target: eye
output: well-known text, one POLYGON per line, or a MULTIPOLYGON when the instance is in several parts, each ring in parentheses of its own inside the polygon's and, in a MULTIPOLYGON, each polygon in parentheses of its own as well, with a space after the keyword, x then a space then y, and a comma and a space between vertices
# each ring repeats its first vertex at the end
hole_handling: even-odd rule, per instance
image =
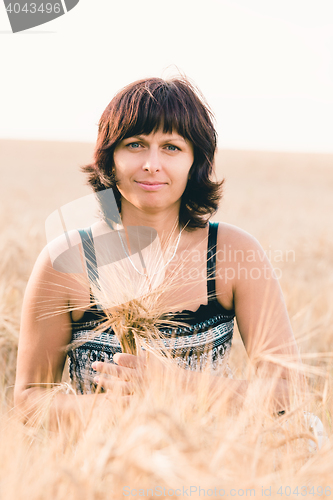
POLYGON ((139 149, 141 145, 139 142, 132 142, 128 144, 127 143, 127 147, 130 149, 139 149))
POLYGON ((180 150, 179 148, 175 146, 170 144, 171 145, 167 145, 166 147, 168 151, 173 151, 171 152, 175 151, 180 150))

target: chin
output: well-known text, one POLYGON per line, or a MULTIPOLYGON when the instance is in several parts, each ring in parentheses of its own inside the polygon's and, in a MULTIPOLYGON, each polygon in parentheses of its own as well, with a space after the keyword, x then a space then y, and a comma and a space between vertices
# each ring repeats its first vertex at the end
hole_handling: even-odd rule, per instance
POLYGON ((149 197, 145 196, 143 200, 138 198, 134 199, 129 199, 123 198, 128 208, 132 207, 142 212, 153 214, 162 211, 171 210, 175 208, 180 209, 180 199, 173 201, 167 200, 163 200, 160 193, 151 193, 149 197))

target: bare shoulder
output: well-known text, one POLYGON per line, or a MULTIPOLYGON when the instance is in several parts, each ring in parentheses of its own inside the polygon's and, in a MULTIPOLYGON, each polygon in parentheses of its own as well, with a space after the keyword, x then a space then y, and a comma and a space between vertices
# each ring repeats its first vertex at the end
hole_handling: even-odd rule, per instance
POLYGON ((80 235, 78 230, 73 230, 63 234, 49 242, 43 250, 41 255, 44 255, 44 258, 49 258, 49 262, 51 263, 54 270, 63 273, 83 273, 81 254, 82 254, 82 244, 80 235))
POLYGON ((42 250, 37 259, 30 277, 26 291, 26 297, 29 301, 33 296, 52 296, 52 298, 65 303, 69 300, 73 289, 76 288, 76 283, 83 280, 85 276, 85 264, 82 255, 82 248, 80 236, 77 230, 73 230, 67 234, 58 237, 48 243, 42 250), (80 276, 81 280, 76 279, 80 276))
POLYGON ((227 309, 231 309, 235 307, 235 295, 236 289, 243 285, 247 278, 250 274, 253 267, 258 267, 256 262, 260 261, 260 267, 265 259, 265 255, 258 241, 252 235, 236 226, 222 222, 220 222, 218 230, 216 256, 216 287, 218 299, 223 306, 227 309))
POLYGON ((277 293, 279 287, 275 272, 265 252, 256 238, 245 231, 235 226, 224 223, 219 224, 216 258, 217 266, 217 275, 220 279, 220 288, 226 291, 229 295, 233 297, 233 302, 236 306, 236 300, 240 304, 239 296, 243 297, 243 305, 249 303, 249 296, 254 297, 266 290, 270 289, 269 293, 277 293))
POLYGON ((234 261, 245 260, 249 262, 259 261, 262 262, 266 256, 264 251, 258 240, 252 235, 239 227, 223 222, 219 222, 219 227, 217 239, 217 251, 224 252, 228 261, 234 261))
MULTIPOLYGON (((82 241, 79 229, 74 229, 64 233, 50 241, 43 250, 48 253, 54 269, 64 273, 81 273, 85 271, 85 266, 83 261, 82 263, 82 241)), ((102 221, 98 221, 90 227, 93 238, 95 238, 110 232, 110 228, 102 221)))

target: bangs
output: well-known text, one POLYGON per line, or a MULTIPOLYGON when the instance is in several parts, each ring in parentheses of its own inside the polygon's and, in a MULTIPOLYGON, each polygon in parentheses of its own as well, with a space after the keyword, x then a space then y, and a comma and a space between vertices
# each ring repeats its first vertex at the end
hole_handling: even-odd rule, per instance
POLYGON ((195 128, 188 111, 188 107, 192 107, 186 98, 179 88, 171 82, 156 82, 156 85, 151 85, 148 87, 140 87, 136 89, 129 95, 125 95, 120 103, 118 116, 121 120, 117 127, 119 132, 118 141, 132 136, 145 135, 161 130, 165 133, 170 133, 175 132, 188 140, 192 141, 192 136, 191 131, 195 128))

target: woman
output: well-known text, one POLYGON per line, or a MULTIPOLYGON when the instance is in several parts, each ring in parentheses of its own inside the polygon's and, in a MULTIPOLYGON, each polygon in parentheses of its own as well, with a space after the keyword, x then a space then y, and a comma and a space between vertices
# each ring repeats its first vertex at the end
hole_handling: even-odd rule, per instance
MULTIPOLYGON (((64 273, 53 267, 48 248, 44 249, 36 263, 27 288, 24 302, 19 346, 15 400, 27 414, 43 393, 45 384, 60 382, 66 357, 66 348, 74 341, 81 341, 81 345, 70 352, 70 374, 84 406, 97 382, 107 393, 98 396, 100 402, 119 387, 124 396, 133 392, 133 383, 147 367, 143 358, 121 353, 120 345, 111 329, 85 343, 81 340, 101 322, 103 313, 97 305, 92 305, 91 293, 100 278, 97 262, 100 254, 97 241, 103 235, 117 234, 118 239, 103 239, 109 241, 108 250, 121 253, 114 260, 127 261, 127 270, 133 280, 151 278, 163 272, 167 277, 181 270, 181 278, 173 280, 173 286, 166 290, 163 298, 164 310, 173 312, 173 320, 185 322, 186 326, 171 329, 162 325, 161 330, 166 338, 174 336, 181 340, 177 354, 179 367, 200 370, 208 362, 214 370, 225 365, 226 357, 230 347, 235 316, 248 355, 267 376, 277 375, 274 366, 264 362, 264 353, 291 356, 298 360, 298 353, 279 285, 263 250, 254 238, 240 229, 224 223, 209 224, 208 220, 217 209, 222 183, 212 180, 216 138, 210 111, 197 90, 187 80, 177 79, 169 81, 152 78, 133 83, 118 93, 108 106, 101 117, 93 164, 83 168, 89 175, 89 183, 100 196, 103 219, 87 230, 73 231, 69 234, 72 246, 77 246, 89 281, 77 280, 71 272, 64 273), (135 251, 131 247, 130 227, 150 228, 158 237, 163 260, 149 269, 149 264, 134 258, 135 251), (113 203, 107 203, 102 192, 112 189, 121 219, 117 216, 113 203), (117 377, 118 381, 108 379, 105 374, 117 377)), ((74 396, 59 393, 52 402, 56 411, 65 414, 78 404, 74 396)), ((280 369, 276 392, 281 411, 287 392, 288 371, 280 369)), ((239 394, 246 392, 247 382, 227 380, 239 394)), ((215 385, 222 384, 222 378, 215 378, 215 385)), ((57 240, 52 247, 62 246, 57 240)))

